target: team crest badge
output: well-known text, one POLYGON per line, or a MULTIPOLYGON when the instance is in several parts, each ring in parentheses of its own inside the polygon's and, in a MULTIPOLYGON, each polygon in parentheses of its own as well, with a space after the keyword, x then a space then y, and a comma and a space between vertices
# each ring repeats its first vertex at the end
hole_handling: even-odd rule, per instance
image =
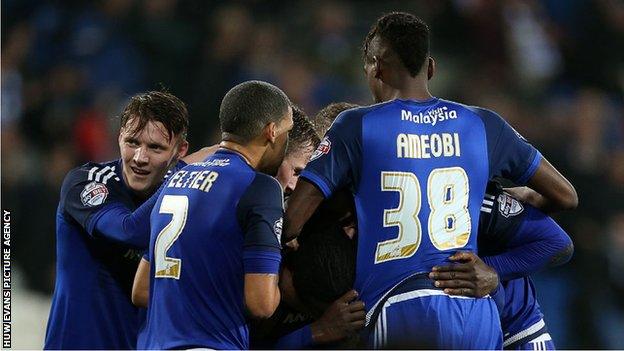
POLYGON ((281 243, 281 239, 283 222, 283 218, 279 218, 274 224, 274 228, 273 229, 278 241, 278 243, 281 243))
POLYGON ((105 201, 109 193, 108 188, 103 184, 95 181, 86 185, 80 194, 82 205, 92 207, 100 205, 105 201))
POLYGON ((498 196, 498 201, 499 205, 498 208, 500 212, 504 217, 508 218, 512 216, 515 216, 523 212, 524 208, 520 202, 514 198, 504 193, 498 196))
POLYGON ((317 159, 323 155, 328 154, 331 148, 331 142, 327 136, 325 136, 315 151, 312 155, 309 161, 313 161, 317 159))

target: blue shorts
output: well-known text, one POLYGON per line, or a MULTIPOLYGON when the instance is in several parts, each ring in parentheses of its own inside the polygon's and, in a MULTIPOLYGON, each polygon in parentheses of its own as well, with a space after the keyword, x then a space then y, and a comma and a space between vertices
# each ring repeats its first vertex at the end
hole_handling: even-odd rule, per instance
POLYGON ((554 343, 550 335, 543 319, 542 319, 523 330, 512 335, 506 337, 503 344, 506 350, 556 350, 554 343))
MULTIPOLYGON (((395 349, 416 348, 439 349, 502 349, 502 335, 498 311, 494 302, 489 298, 471 298, 446 295, 442 290, 431 287, 422 288, 411 290, 404 286, 401 290, 393 288, 369 313, 366 339, 367 347, 377 349, 395 349)), ((413 276, 408 279, 425 281, 426 277, 413 276)), ((409 285, 422 285, 417 282, 409 285)))

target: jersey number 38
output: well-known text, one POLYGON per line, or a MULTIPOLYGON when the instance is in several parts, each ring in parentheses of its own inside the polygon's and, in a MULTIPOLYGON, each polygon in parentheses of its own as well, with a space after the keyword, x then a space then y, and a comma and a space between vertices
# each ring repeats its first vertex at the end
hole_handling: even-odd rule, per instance
MULTIPOLYGON (((437 168, 429 174, 426 191, 430 213, 427 221, 429 237, 433 245, 439 250, 446 250, 460 248, 467 244, 471 233, 471 218, 468 210, 469 188, 468 178, 465 170, 459 167, 437 168)), ((383 171, 381 175, 381 191, 399 191, 399 207, 384 210, 383 219, 384 227, 398 227, 398 237, 377 243, 375 263, 381 263, 392 260, 403 259, 413 256, 420 246, 422 234, 422 225, 418 217, 421 209, 423 192, 418 179, 414 173, 408 172, 383 171)))

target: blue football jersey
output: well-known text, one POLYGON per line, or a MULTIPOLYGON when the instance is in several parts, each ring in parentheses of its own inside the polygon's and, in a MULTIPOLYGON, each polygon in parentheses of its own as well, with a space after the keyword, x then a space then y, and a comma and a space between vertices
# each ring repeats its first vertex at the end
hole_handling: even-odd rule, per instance
MULTIPOLYGON (((527 241, 521 236, 530 235, 532 230, 547 233, 552 236, 567 238, 567 234, 548 216, 528 204, 523 204, 504 192, 492 182, 487 191, 481 210, 478 245, 480 256, 485 257, 500 254, 508 250, 514 245, 514 241, 527 241)), ((539 336, 548 333, 538 301, 535 288, 529 276, 501 281, 505 296, 504 306, 501 312, 501 322, 505 348, 515 348, 522 345, 539 336)))
POLYGON ((244 286, 244 273, 262 273, 277 274, 281 257, 279 241, 282 225, 283 206, 282 189, 273 177, 254 171, 239 153, 221 149, 202 162, 192 164, 172 175, 166 183, 152 212, 149 254, 150 268, 150 288, 147 323, 139 348, 160 349, 205 347, 219 349, 245 349, 249 347, 248 325, 245 319, 244 286))
POLYGON ((135 197, 130 189, 125 185, 122 175, 122 165, 120 160, 103 163, 88 163, 69 172, 63 183, 56 218, 57 262, 55 288, 46 333, 44 349, 128 349, 136 347, 137 331, 142 312, 131 304, 132 283, 140 257, 140 251, 133 246, 107 238, 97 230, 96 223, 111 215, 110 209, 122 207, 129 211, 135 210, 143 201, 135 197))
POLYGON ((520 184, 525 183, 535 172, 541 159, 539 152, 528 143, 499 116, 493 112, 436 98, 421 102, 399 99, 367 107, 349 110, 340 114, 315 152, 301 176, 314 184, 328 197, 335 191, 345 187, 351 189, 355 199, 359 233, 355 288, 367 306, 372 306, 387 291, 405 278, 419 272, 428 272, 435 265, 444 263, 449 255, 457 250, 475 251, 479 213, 487 182, 492 176, 502 176, 520 184))

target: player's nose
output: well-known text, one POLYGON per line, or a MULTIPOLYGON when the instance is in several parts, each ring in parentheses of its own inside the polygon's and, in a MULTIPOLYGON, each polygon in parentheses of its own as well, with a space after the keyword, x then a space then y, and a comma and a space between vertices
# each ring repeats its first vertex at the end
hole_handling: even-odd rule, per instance
POLYGON ((134 162, 140 165, 141 164, 147 164, 149 161, 146 150, 144 147, 140 147, 135 150, 135 151, 133 159, 134 162))
POLYGON ((293 192, 295 188, 298 180, 298 176, 295 175, 290 178, 288 183, 287 184, 285 192, 289 194, 293 192))

